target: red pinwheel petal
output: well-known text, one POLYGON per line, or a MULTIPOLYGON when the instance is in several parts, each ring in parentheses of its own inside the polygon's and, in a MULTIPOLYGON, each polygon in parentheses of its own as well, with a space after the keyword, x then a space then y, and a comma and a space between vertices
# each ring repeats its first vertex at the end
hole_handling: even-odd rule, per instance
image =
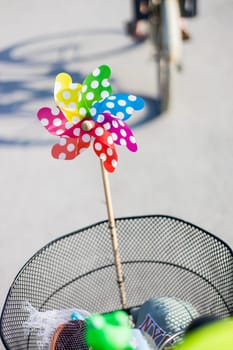
POLYGON ((118 160, 118 156, 116 150, 111 134, 103 128, 99 126, 94 130, 95 136, 96 134, 95 139, 93 146, 94 150, 96 154, 103 162, 103 164, 105 168, 108 172, 113 172, 116 168, 118 160))
POLYGON ((56 107, 56 108, 52 109, 47 107, 43 107, 38 111, 37 116, 40 121, 45 128, 52 134, 58 136, 62 136, 65 132, 68 127, 69 129, 71 123, 69 123, 65 117, 60 109, 56 107))
POLYGON ((74 159, 78 154, 78 147, 79 139, 67 138, 63 137, 65 138, 60 138, 60 139, 59 143, 58 143, 53 146, 51 151, 52 155, 55 159, 70 160, 74 159))
POLYGON ((56 144, 52 147, 52 156, 57 159, 70 160, 74 159, 75 157, 79 155, 82 151, 90 146, 90 140, 89 142, 85 142, 80 138, 69 138, 63 137, 65 138, 60 138, 60 142, 56 144))

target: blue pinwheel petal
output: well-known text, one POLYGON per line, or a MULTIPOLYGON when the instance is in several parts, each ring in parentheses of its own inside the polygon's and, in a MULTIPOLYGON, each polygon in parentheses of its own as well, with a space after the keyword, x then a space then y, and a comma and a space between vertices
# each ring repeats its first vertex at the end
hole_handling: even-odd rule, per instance
POLYGON ((144 100, 140 97, 138 97, 132 94, 118 93, 119 94, 114 94, 110 96, 99 102, 97 102, 92 106, 91 110, 91 114, 94 120, 97 120, 99 114, 105 113, 109 113, 114 116, 122 120, 126 120, 130 118, 135 110, 136 111, 143 109, 144 105, 144 100))

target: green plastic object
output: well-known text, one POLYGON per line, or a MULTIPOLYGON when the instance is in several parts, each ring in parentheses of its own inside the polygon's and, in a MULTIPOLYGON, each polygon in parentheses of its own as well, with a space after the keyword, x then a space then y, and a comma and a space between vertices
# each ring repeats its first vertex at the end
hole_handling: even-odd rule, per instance
POLYGON ((129 319, 128 315, 122 311, 116 311, 111 313, 103 315, 99 314, 94 314, 86 320, 86 344, 94 350, 133 350, 134 348, 132 344, 132 330, 130 326, 129 319))
POLYGON ((233 350, 233 318, 229 318, 224 320, 218 321, 208 325, 204 326, 199 329, 193 331, 186 335, 183 340, 175 349, 178 350, 233 350))

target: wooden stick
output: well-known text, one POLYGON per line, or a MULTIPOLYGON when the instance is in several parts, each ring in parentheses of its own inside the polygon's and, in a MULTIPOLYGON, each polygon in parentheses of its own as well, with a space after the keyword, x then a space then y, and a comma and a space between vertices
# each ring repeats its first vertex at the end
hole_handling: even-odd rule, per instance
POLYGON ((121 301, 122 309, 126 309, 126 298, 125 285, 122 271, 122 267, 120 257, 118 243, 116 228, 114 216, 109 183, 107 171, 104 168, 102 160, 100 160, 101 166, 102 176, 104 188, 106 202, 108 215, 109 225, 109 226, 111 233, 112 244, 115 264, 117 277, 117 281, 119 286, 120 297, 121 301))

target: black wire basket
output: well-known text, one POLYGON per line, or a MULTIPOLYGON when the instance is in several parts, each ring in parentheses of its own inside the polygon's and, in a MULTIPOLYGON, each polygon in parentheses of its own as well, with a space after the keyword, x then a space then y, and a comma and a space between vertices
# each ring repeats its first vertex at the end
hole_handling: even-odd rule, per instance
MULTIPOLYGON (((229 246, 221 240, 210 233, 196 226, 184 221, 173 217, 157 215, 117 218, 116 223, 120 253, 125 283, 128 311, 132 308, 139 306, 153 296, 170 296, 179 298, 192 304, 201 315, 212 314, 221 317, 233 316, 233 253, 229 246)), ((114 262, 109 224, 106 220, 61 237, 42 248, 25 264, 16 277, 9 291, 2 311, 0 324, 1 338, 6 349, 16 350, 37 349, 36 336, 33 332, 26 337, 23 323, 28 319, 28 313, 22 306, 24 302, 30 302, 37 310, 44 311, 54 309, 77 308, 100 313, 121 309, 121 304, 114 262)))

